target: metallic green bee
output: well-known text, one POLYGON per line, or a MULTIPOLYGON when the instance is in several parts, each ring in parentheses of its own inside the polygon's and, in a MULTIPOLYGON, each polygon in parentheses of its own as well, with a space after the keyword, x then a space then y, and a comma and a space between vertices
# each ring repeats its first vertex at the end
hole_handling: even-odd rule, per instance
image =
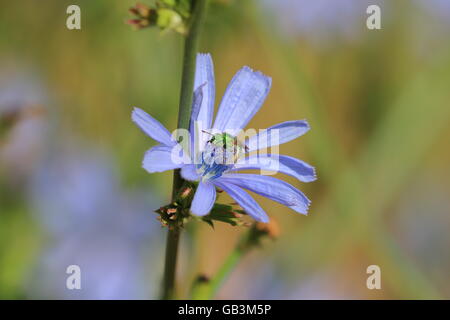
POLYGON ((242 156, 249 150, 246 145, 238 141, 237 137, 231 135, 227 133, 220 133, 212 134, 208 132, 202 131, 212 136, 210 140, 208 140, 205 149, 203 153, 205 162, 227 165, 228 164, 233 164, 242 156))

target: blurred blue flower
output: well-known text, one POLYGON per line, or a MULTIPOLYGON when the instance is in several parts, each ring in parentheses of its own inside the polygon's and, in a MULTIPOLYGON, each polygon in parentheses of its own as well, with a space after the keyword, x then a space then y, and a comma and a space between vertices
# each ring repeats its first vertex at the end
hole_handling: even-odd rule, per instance
POLYGON ((272 177, 253 174, 236 174, 235 171, 250 169, 277 171, 294 177, 303 182, 309 182, 316 179, 314 168, 303 161, 291 157, 272 154, 252 156, 241 158, 236 154, 251 152, 288 142, 306 133, 309 129, 308 123, 303 120, 285 122, 271 127, 264 132, 251 136, 244 147, 237 142, 236 133, 241 131, 261 107, 271 87, 271 78, 247 67, 240 69, 231 81, 224 95, 213 126, 212 121, 214 109, 215 86, 212 60, 210 54, 199 54, 197 58, 193 105, 190 126, 190 147, 182 149, 164 126, 141 109, 135 108, 132 113, 132 119, 146 134, 161 144, 145 153, 142 166, 150 173, 180 168, 183 179, 199 182, 191 207, 192 213, 199 216, 208 214, 216 201, 216 187, 225 191, 251 216, 257 221, 268 222, 269 218, 259 205, 243 188, 249 190, 287 206, 295 211, 303 214, 307 213, 310 202, 305 195, 290 184, 272 177), (174 154, 181 152, 181 158, 174 162, 174 154), (209 140, 205 142, 205 135, 209 140))
POLYGON ((157 268, 161 236, 159 224, 148 208, 157 207, 161 204, 148 191, 125 191, 121 188, 109 156, 99 152, 70 145, 63 148, 54 147, 34 176, 31 185, 31 204, 35 217, 44 227, 49 238, 49 242, 36 269, 36 274, 30 294, 40 298, 87 299, 140 299, 154 297, 158 288, 154 283, 158 281, 158 273, 145 271, 157 268), (81 290, 68 290, 65 285, 67 277, 66 268, 71 265, 78 265, 81 270, 81 290), (148 267, 148 262, 152 262, 153 268, 148 267))
POLYGON ((37 163, 41 153, 48 127, 46 112, 46 106, 48 99, 45 88, 34 73, 26 69, 22 70, 18 70, 7 65, 0 65, 1 72, 0 75, 0 138, 1 142, 0 155, 0 169, 4 175, 9 188, 20 186, 25 182, 37 163))
POLYGON ((432 14, 433 14, 434 18, 435 19, 439 21, 441 23, 445 23, 447 27, 449 22, 450 16, 450 2, 447 0, 415 0, 415 3, 432 14))
POLYGON ((382 9, 384 19, 388 11, 383 9, 387 2, 383 0, 317 0, 313 1, 305 0, 279 0, 275 1, 265 0, 260 3, 270 16, 275 23, 275 27, 279 28, 283 35, 290 37, 301 35, 305 37, 314 43, 325 44, 329 44, 337 39, 352 40, 360 37, 366 29, 366 22, 367 17, 366 10, 369 5, 379 5, 382 9))

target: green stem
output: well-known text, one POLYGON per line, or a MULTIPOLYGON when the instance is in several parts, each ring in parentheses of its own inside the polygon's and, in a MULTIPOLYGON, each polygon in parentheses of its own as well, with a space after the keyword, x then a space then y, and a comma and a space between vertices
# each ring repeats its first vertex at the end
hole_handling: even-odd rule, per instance
POLYGON ((196 64, 196 57, 198 50, 198 46, 201 28, 203 24, 206 14, 207 0, 197 0, 192 3, 194 5, 190 29, 185 41, 183 64, 182 82, 181 87, 180 103, 178 123, 178 128, 188 129, 192 108, 193 89, 196 64))
POLYGON ((176 267, 178 247, 180 232, 179 228, 175 228, 168 231, 167 235, 165 263, 164 275, 163 284, 164 282, 163 289, 162 299, 169 299, 173 298, 174 294, 175 280, 176 267))
MULTIPOLYGON (((193 9, 191 17, 191 24, 185 41, 183 62, 183 66, 180 99, 178 119, 178 128, 184 129, 188 129, 192 108, 192 104, 194 81, 197 50, 198 46, 201 27, 203 23, 206 11, 207 0, 195 0, 193 3, 193 9)), ((163 286, 162 299, 174 299, 176 266, 177 260, 178 245, 181 231, 178 226, 168 230, 165 263, 163 282, 163 286)), ((172 196, 174 198, 183 183, 178 169, 174 172, 172 196)))
POLYGON ((237 265, 246 251, 238 245, 231 253, 225 261, 224 263, 218 271, 215 277, 211 280, 209 289, 206 293, 206 299, 213 299, 216 295, 222 285, 226 280, 237 265))
POLYGON ((213 299, 222 285, 229 276, 244 255, 257 245, 260 234, 256 232, 254 227, 244 234, 232 252, 227 258, 214 277, 207 282, 194 284, 192 292, 192 298, 198 300, 208 300, 213 299))

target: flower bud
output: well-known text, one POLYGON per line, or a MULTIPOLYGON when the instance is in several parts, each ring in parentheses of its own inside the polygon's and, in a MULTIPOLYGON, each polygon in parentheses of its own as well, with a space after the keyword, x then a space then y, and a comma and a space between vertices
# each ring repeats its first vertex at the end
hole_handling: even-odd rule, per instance
POLYGON ((162 8, 161 8, 157 10, 157 19, 156 23, 160 28, 164 30, 167 29, 171 29, 176 31, 180 33, 185 33, 185 29, 182 17, 176 12, 170 9, 162 8))
POLYGON ((261 234, 266 235, 270 238, 274 240, 275 239, 279 236, 280 232, 278 223, 272 218, 268 223, 256 222, 255 227, 261 234))
POLYGON ((152 9, 145 5, 141 3, 137 3, 134 8, 142 18, 146 18, 150 17, 150 14, 152 9))

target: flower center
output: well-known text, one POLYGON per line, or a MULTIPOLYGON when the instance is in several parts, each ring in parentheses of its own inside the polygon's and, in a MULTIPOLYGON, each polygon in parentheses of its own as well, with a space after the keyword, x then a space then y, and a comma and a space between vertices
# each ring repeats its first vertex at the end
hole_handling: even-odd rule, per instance
POLYGON ((201 163, 197 165, 197 172, 201 175, 203 180, 211 180, 220 177, 226 170, 230 169, 245 152, 245 148, 238 142, 237 138, 227 133, 212 134, 212 138, 207 142, 203 151, 202 151, 200 159, 201 163))

